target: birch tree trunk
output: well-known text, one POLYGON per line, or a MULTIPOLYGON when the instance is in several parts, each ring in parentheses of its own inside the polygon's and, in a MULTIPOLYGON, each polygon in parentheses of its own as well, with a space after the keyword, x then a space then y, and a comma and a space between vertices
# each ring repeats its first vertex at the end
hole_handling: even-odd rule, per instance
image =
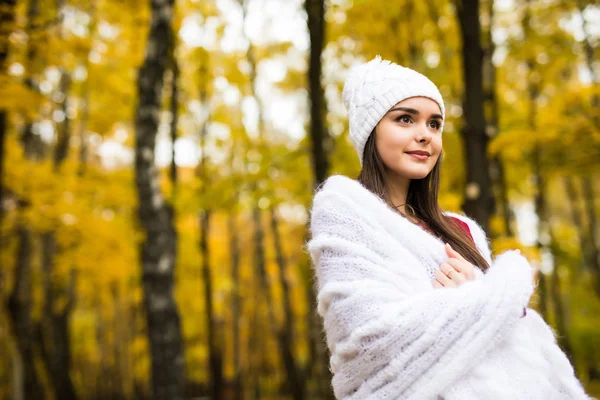
POLYGON ((135 119, 136 138, 135 143, 135 171, 136 185, 139 203, 139 221, 145 237, 141 245, 141 253, 143 292, 151 356, 152 391, 154 400, 182 400, 184 396, 184 354, 182 341, 180 317, 173 293, 173 285, 176 260, 177 236, 173 221, 173 212, 171 207, 166 204, 160 188, 158 173, 155 164, 155 147, 164 74, 168 64, 170 51, 172 45, 171 26, 174 0, 151 0, 151 23, 144 61, 139 71, 137 83, 138 97, 135 119))

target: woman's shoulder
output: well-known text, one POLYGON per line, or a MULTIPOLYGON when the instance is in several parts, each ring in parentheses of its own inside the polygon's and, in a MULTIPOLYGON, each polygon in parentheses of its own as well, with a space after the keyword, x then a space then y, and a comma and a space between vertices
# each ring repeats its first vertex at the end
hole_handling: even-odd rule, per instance
POLYGON ((315 189, 313 196, 312 204, 310 208, 310 223, 312 231, 317 231, 323 226, 327 227, 337 221, 341 223, 340 215, 345 215, 347 220, 350 214, 356 214, 357 204, 355 204, 355 196, 353 194, 357 190, 355 186, 360 184, 352 179, 342 175, 333 175, 327 179, 315 189))
POLYGON ((340 174, 336 174, 329 177, 316 188, 315 192, 315 196, 322 192, 344 192, 349 191, 356 190, 362 186, 358 181, 349 177, 340 174))
POLYGON ((320 209, 322 206, 331 205, 332 202, 344 201, 353 198, 352 193, 357 191, 356 185, 361 185, 352 179, 342 175, 333 175, 326 179, 326 180, 316 187, 313 194, 311 210, 320 209))
POLYGON ((342 175, 332 175, 317 187, 313 195, 312 208, 318 208, 325 203, 341 203, 345 205, 350 205, 354 208, 362 210, 375 208, 380 209, 376 205, 382 201, 362 185, 358 180, 342 175))

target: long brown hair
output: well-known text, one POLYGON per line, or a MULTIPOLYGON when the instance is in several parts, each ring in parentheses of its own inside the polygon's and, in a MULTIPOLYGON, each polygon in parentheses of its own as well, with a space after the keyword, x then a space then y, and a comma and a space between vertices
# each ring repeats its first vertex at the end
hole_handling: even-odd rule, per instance
MULTIPOLYGON (((443 241, 448 243, 469 262, 477 266, 483 271, 488 269, 489 265, 485 259, 479 252, 474 244, 454 219, 444 216, 443 212, 438 203, 438 195, 440 175, 440 166, 443 156, 443 151, 431 172, 424 179, 414 179, 410 182, 405 206, 408 214, 414 218, 424 222, 433 233, 443 241)), ((397 210, 396 206, 392 204, 387 191, 388 173, 375 144, 375 128, 367 140, 364 151, 363 166, 357 180, 366 188, 384 200, 392 209, 397 210)))

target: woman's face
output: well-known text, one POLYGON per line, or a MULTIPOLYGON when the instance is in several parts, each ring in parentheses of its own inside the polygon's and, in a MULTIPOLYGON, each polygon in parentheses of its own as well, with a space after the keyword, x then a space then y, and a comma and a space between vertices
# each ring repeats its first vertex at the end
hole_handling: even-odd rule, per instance
POLYGON ((406 179, 424 179, 434 167, 441 153, 442 147, 442 135, 440 130, 442 119, 440 108, 434 100, 423 97, 414 97, 403 100, 392 107, 376 126, 375 133, 376 147, 384 165, 388 168, 390 173, 406 179), (430 156, 421 156, 408 154, 415 151, 427 152, 430 156))

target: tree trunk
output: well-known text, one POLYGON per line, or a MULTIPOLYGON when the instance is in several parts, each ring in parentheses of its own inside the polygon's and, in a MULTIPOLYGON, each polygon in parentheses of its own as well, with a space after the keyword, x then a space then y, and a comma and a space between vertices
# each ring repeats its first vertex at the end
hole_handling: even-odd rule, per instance
MULTIPOLYGON (((448 63, 455 58, 455 51, 452 47, 448 45, 448 41, 445 34, 440 26, 439 19, 440 21, 440 9, 435 0, 426 0, 427 11, 431 20, 434 25, 435 33, 438 45, 442 46, 442 49, 440 59, 444 60, 445 63, 448 63)), ((457 86, 455 80, 451 80, 445 83, 449 86, 449 98, 457 98, 457 86)), ((447 68, 454 68, 454 65, 447 64, 447 68)))
MULTIPOLYGON (((35 326, 31 316, 33 299, 32 282, 32 232, 20 215, 16 227, 18 243, 13 289, 8 299, 7 306, 11 323, 12 332, 15 339, 21 372, 14 383, 14 392, 17 396, 22 395, 24 399, 44 399, 45 395, 36 366, 36 361, 34 347, 36 341, 35 326)), ((9 51, 9 37, 12 32, 15 19, 16 0, 0 0, 0 75, 5 75, 7 71, 7 62, 9 51)), ((8 126, 8 114, 6 110, 0 109, 0 228, 2 223, 4 213, 2 205, 4 193, 3 186, 3 162, 5 150, 6 133, 8 126)), ((37 1, 31 0, 28 11, 29 18, 28 27, 33 26, 35 16, 38 11, 37 1)), ((23 212, 28 205, 26 200, 18 199, 17 213, 23 212)), ((25 142, 23 147, 27 150, 29 142, 25 142)), ((26 152, 26 156, 30 158, 31 154, 26 152)))
MULTIPOLYGON (((261 396, 261 388, 260 381, 261 373, 260 369, 262 365, 263 354, 260 348, 259 329, 259 319, 260 315, 259 310, 259 303, 260 297, 257 296, 253 309, 253 314, 250 323, 247 352, 249 360, 249 378, 250 398, 254 400, 259 400, 261 396)), ((255 282, 253 282, 252 287, 258 293, 260 286, 255 282)))
POLYGON ((64 96, 61 105, 61 110, 64 115, 64 120, 62 124, 60 124, 60 128, 57 133, 58 138, 54 155, 54 164, 55 170, 58 170, 66 158, 68 154, 70 138, 70 125, 68 115, 68 97, 70 85, 70 74, 63 68, 61 72, 60 89, 60 93, 64 96))
POLYGON ((30 230, 23 225, 19 225, 17 229, 18 244, 17 253, 17 261, 13 289, 8 300, 8 309, 12 324, 12 332, 16 342, 23 371, 23 381, 18 383, 22 387, 16 390, 24 394, 24 399, 46 399, 36 366, 34 347, 35 339, 35 327, 31 318, 32 304, 32 272, 31 268, 32 244, 32 235, 30 230))
POLYGON ((595 195, 593 187, 593 182, 589 176, 583 176, 582 181, 583 196, 585 207, 586 215, 589 222, 588 226, 587 243, 589 243, 589 251, 587 259, 589 260, 589 264, 588 268, 591 270, 594 277, 594 287, 597 295, 600 297, 600 253, 598 236, 598 226, 595 208, 595 195))
POLYGON ((11 390, 12 396, 11 400, 25 400, 24 388, 22 384, 24 379, 23 374, 23 365, 22 358, 19 353, 19 349, 15 346, 10 346, 11 354, 11 363, 13 370, 11 371, 12 375, 12 384, 11 390))
MULTIPOLYGON (((421 43, 417 43, 416 34, 414 27, 417 23, 418 19, 412 17, 418 12, 415 8, 415 1, 406 1, 401 12, 405 15, 406 19, 405 23, 407 26, 409 34, 406 38, 408 53, 408 58, 410 63, 409 68, 420 69, 423 64, 424 58, 422 49, 420 53, 421 43)), ((420 29, 423 25, 419 25, 416 29, 420 29)))
MULTIPOLYGON (((86 72, 86 78, 82 85, 81 95, 82 101, 82 114, 79 123, 79 136, 80 140, 79 145, 79 155, 78 176, 83 176, 87 167, 88 155, 88 145, 87 141, 88 135, 87 129, 89 120, 91 91, 90 86, 90 57, 92 50, 91 45, 85 58, 84 64, 86 72)), ((97 32, 97 0, 92 0, 90 3, 90 9, 88 13, 90 17, 89 35, 91 43, 96 38, 97 32)))
MULTIPOLYGON (((253 239, 254 245, 254 256, 253 260, 255 275, 258 280, 260 292, 264 294, 267 306, 267 319, 269 326, 276 337, 281 359, 287 374, 287 383, 292 397, 297 400, 304 398, 304 385, 293 355, 293 350, 289 347, 287 342, 288 338, 281 334, 281 329, 278 325, 272 308, 274 303, 266 270, 264 242, 264 230, 262 224, 262 212, 256 200, 252 212, 252 216, 254 227, 253 239)), ((264 143, 265 130, 264 117, 264 107, 256 92, 256 61, 252 42, 246 37, 249 42, 247 56, 250 67, 250 91, 258 106, 258 129, 259 133, 257 149, 268 157, 269 148, 264 143)), ((258 200, 259 195, 258 184, 253 176, 249 190, 258 200)), ((245 22, 247 13, 247 3, 241 0, 243 16, 245 22)), ((319 62, 319 77, 320 75, 320 60, 319 62)), ((260 297, 255 301, 260 302, 260 297)), ((324 24, 323 18, 320 24, 324 24)))
POLYGON ((138 104, 135 117, 136 136, 135 149, 135 169, 136 183, 139 205, 139 220, 145 236, 141 246, 141 252, 143 291, 151 356, 151 375, 153 400, 182 400, 184 396, 184 355, 179 314, 173 293, 174 272, 176 263, 177 236, 173 221, 173 213, 171 207, 166 204, 160 188, 158 173, 155 164, 155 148, 161 95, 165 70, 167 66, 171 44, 171 25, 173 0, 151 0, 152 16, 144 62, 139 70, 138 81, 138 104))
MULTIPOLYGON (((254 351, 267 340, 266 335, 260 333, 259 329, 260 325, 260 313, 261 303, 265 302, 267 304, 266 308, 268 321, 272 332, 277 332, 274 328, 274 321, 275 319, 272 308, 268 304, 273 304, 271 301, 270 290, 266 274, 265 261, 265 256, 263 244, 264 238, 264 233, 261 221, 261 210, 256 204, 252 211, 252 216, 254 229, 253 234, 253 256, 254 276, 256 280, 255 289, 257 294, 255 301, 254 329, 255 329, 253 340, 255 347, 254 351)), ((260 398, 260 385, 261 371, 263 364, 263 359, 262 352, 258 351, 255 355, 257 364, 255 374, 256 383, 255 390, 255 399, 260 398)))
MULTIPOLYGON (((313 274, 310 258, 305 254, 299 266, 301 273, 301 277, 304 284, 305 296, 310 305, 307 317, 308 345, 309 352, 306 376, 317 379, 318 397, 321 399, 335 399, 331 384, 332 375, 329 367, 330 359, 330 355, 322 334, 323 330, 322 320, 316 310, 316 303, 317 295, 315 290, 313 274)), ((309 231, 307 228, 303 239, 303 243, 307 243, 309 239, 309 231)), ((309 209, 305 211, 309 214, 309 209)))
MULTIPOLYGON (((42 234, 41 238, 42 246, 42 273, 44 281, 44 312, 38 332, 38 341, 42 350, 42 358, 52 380, 56 398, 68 400, 73 400, 77 398, 71 376, 71 343, 69 331, 70 318, 74 302, 74 283, 75 275, 73 270, 69 290, 56 290, 53 284, 54 257, 57 251, 56 232, 52 230, 42 234), (62 297, 66 298, 66 302, 62 309, 57 310, 58 300, 62 297)), ((70 130, 69 119, 67 115, 70 76, 66 70, 62 70, 60 89, 63 99, 61 103, 61 108, 64 114, 64 120, 59 129, 58 138, 54 155, 54 170, 58 171, 68 155, 69 148, 70 130)))
MULTIPOLYGON (((227 221, 227 227, 229 239, 229 251, 231 267, 231 278, 232 282, 231 301, 231 311, 233 335, 233 355, 232 359, 233 367, 233 400, 242 400, 244 392, 244 376, 241 361, 241 339, 240 322, 242 313, 240 271, 241 252, 240 245, 240 239, 236 225, 237 207, 243 189, 239 187, 238 191, 234 191, 226 206, 229 211, 227 221)), ((229 167, 232 174, 236 174, 236 158, 238 155, 238 138, 232 137, 231 148, 229 159, 229 167)), ((246 153, 244 153, 243 160, 244 169, 247 164, 246 153)))
MULTIPOLYGON (((81 177, 85 174, 88 160, 88 146, 87 142, 88 134, 87 129, 89 117, 90 101, 90 94, 89 75, 83 84, 82 94, 83 102, 83 106, 82 115, 80 120, 79 135, 80 141, 79 146, 79 153, 78 176, 81 177)), ((86 69, 88 74, 89 74, 89 65, 86 69)))
MULTIPOLYGON (((6 316, 4 312, 4 304, 0 308, 0 391, 7 394, 10 390, 11 373, 13 369, 17 369, 20 367, 12 364, 13 360, 11 356, 11 353, 14 348, 11 338, 6 329, 8 325, 8 321, 5 321, 6 316)), ((4 276, 3 271, 0 271, 0 295, 3 299, 4 291, 4 276)), ((18 377, 19 371, 15 371, 12 375, 18 377)))
MULTIPOLYGON (((3 180, 4 172, 4 162, 5 146, 8 117, 6 110, 0 108, 0 233, 1 231, 4 214, 4 208, 3 204, 4 196, 3 180)), ((0 243, 2 242, 0 239, 0 243)))
MULTIPOLYGON (((29 2, 28 13, 28 18, 26 32, 28 37, 27 50, 27 55, 25 65, 26 77, 24 81, 25 86, 31 90, 34 90, 35 86, 33 78, 34 70, 34 65, 37 55, 37 46, 32 37, 32 31, 39 28, 34 26, 35 22, 39 17, 39 5, 37 0, 33 0, 29 2)), ((23 129, 22 128, 21 140, 26 158, 31 159, 36 155, 34 134, 33 129, 33 123, 30 117, 25 115, 26 120, 23 129)))
MULTIPOLYGON (((584 0, 576 0, 577 7, 582 21, 583 41, 586 60, 586 65, 592 81, 593 86, 599 83, 600 78, 597 69, 594 68, 595 52, 594 46, 592 44, 592 34, 584 16, 584 11, 586 3, 584 0)), ((600 97, 597 92, 593 92, 591 99, 593 109, 597 110, 600 106, 600 97)), ((600 129, 600 117, 598 113, 594 113, 593 121, 596 129, 600 129)))
MULTIPOLYGON (((485 115, 486 124, 485 131, 488 138, 492 139, 497 136, 499 128, 498 123, 499 118, 498 113, 499 108, 496 93, 496 70, 492 60, 495 50, 495 46, 492 36, 492 32, 494 25, 494 0, 485 1, 488 18, 488 25, 485 30, 486 43, 483 55, 483 84, 485 100, 484 108, 484 112, 489 110, 488 115, 485 115)), ((500 156, 497 155, 490 159, 490 174, 495 194, 495 205, 500 203, 504 224, 504 230, 503 234, 507 236, 513 236, 512 227, 513 214, 510 209, 506 184, 504 167, 500 156)), ((490 232, 491 236, 495 232, 490 232)))
POLYGON ((219 335, 216 331, 217 325, 215 320, 213 300, 212 277, 210 268, 210 255, 208 241, 210 230, 210 222, 211 210, 203 210, 200 216, 200 247, 202 259, 202 271, 204 296, 206 311, 206 322, 208 333, 208 341, 210 377, 211 399, 219 400, 223 399, 223 376, 222 372, 223 364, 222 347, 218 339, 219 335))
MULTIPOLYGON (((224 398, 223 364, 223 350, 222 335, 218 330, 215 314, 213 291, 213 280, 211 272, 209 239, 210 229, 210 218, 212 214, 208 203, 204 201, 204 206, 199 216, 200 236, 200 251, 202 258, 203 291, 206 310, 206 328, 208 333, 209 373, 211 399, 220 400, 224 398)), ((198 168, 198 174, 201 184, 199 196, 203 201, 206 197, 207 188, 210 184, 207 168, 206 138, 208 133, 208 126, 210 118, 210 108, 200 130, 200 147, 201 157, 198 168)), ((200 103, 209 108, 207 100, 208 59, 204 58, 200 67, 200 103)))
POLYGON ((54 231, 42 234, 42 271, 44 286, 44 312, 38 333, 40 336, 38 340, 42 349, 42 358, 51 378, 55 393, 57 399, 73 400, 77 398, 70 375, 71 369, 71 344, 69 332, 69 323, 74 301, 74 281, 75 277, 73 272, 70 284, 70 290, 66 293, 61 293, 54 288, 52 280, 54 265, 54 258, 56 251, 56 243, 54 231), (61 295, 66 297, 66 303, 61 310, 57 310, 56 301, 61 295))
MULTIPOLYGON (((547 232, 546 203, 544 198, 545 186, 544 178, 542 174, 540 161, 541 155, 541 150, 536 143, 532 151, 533 177, 536 189, 534 197, 535 212, 538 217, 538 223, 536 245, 540 255, 544 252, 546 246, 542 243, 541 239, 547 232)), ((538 282, 540 301, 540 312, 546 321, 548 321, 548 311, 547 306, 548 302, 546 285, 547 287, 546 276, 541 270, 538 276, 538 282)), ((535 121, 537 108, 535 91, 529 90, 530 96, 529 126, 532 132, 536 130, 536 125, 535 121)))
MULTIPOLYGON (((314 188, 318 187, 327 177, 329 166, 328 154, 331 149, 331 139, 325 126, 326 110, 325 98, 321 81, 322 67, 321 58, 325 40, 325 0, 305 0, 305 8, 307 15, 307 22, 310 39, 310 51, 308 76, 310 108, 310 129, 312 152, 312 163, 314 178, 314 188)), ((309 300, 308 327, 310 356, 307 366, 307 372, 303 375, 309 376, 314 374, 319 383, 319 397, 326 399, 331 398, 330 382, 332 377, 328 367, 329 361, 321 335, 322 329, 322 322, 316 312, 316 294, 312 285, 312 279, 306 279, 307 302, 309 300)), ((310 264, 306 264, 305 274, 310 274, 310 264)))
POLYGON ((96 389, 95 391, 100 399, 111 399, 116 390, 116 381, 111 358, 111 346, 109 336, 110 324, 103 314, 103 311, 106 306, 99 298, 95 298, 95 307, 97 318, 95 326, 95 331, 97 346, 99 350, 98 371, 96 378, 96 389))
POLYGON ((170 129, 172 148, 170 171, 170 177, 174 190, 177 184, 177 176, 176 153, 175 146, 177 138, 178 115, 179 95, 178 91, 179 79, 179 66, 174 54, 171 56, 171 93, 170 106, 171 120, 170 129))
MULTIPOLYGON (((13 30, 13 25, 15 21, 16 0, 0 0, 0 75, 4 75, 8 72, 6 63, 8 58, 10 44, 8 39, 13 30)), ((4 161, 6 134, 8 123, 8 117, 6 109, 0 109, 0 227, 1 229, 4 213, 3 205, 4 193, 3 185, 4 169, 4 161)))
POLYGON ((584 230, 585 225, 579 208, 577 191, 574 180, 572 176, 565 176, 563 179, 563 184, 565 188, 565 192, 569 201, 572 222, 577 231, 578 240, 580 244, 582 256, 582 261, 579 268, 575 271, 578 276, 583 270, 585 270, 589 260, 590 248, 587 237, 584 230))
MULTIPOLYGON (((575 365, 574 353, 570 343, 567 327, 568 310, 566 310, 563 301, 559 271, 560 265, 560 249, 559 244, 555 237, 551 224, 547 210, 544 181, 541 177, 541 171, 539 171, 538 190, 538 194, 536 194, 536 204, 539 202, 540 209, 539 220, 538 244, 540 234, 545 227, 550 238, 550 243, 549 248, 552 253, 554 262, 553 269, 550 279, 550 284, 551 304, 555 319, 555 324, 557 332, 557 339, 558 343, 573 365, 575 365)), ((539 169, 539 159, 537 165, 539 169)))
POLYGON ((557 339, 558 343, 569 359, 572 365, 575 365, 575 353, 574 353, 570 343, 567 327, 568 312, 563 303, 563 298, 561 290, 561 282, 559 272, 559 263, 555 262, 554 268, 551 277, 550 285, 551 287, 551 292, 553 299, 553 310, 555 317, 556 325, 558 334, 557 339))
POLYGON ((458 14, 462 40, 463 70, 463 79, 465 83, 463 94, 464 124, 461 130, 466 159, 466 194, 463 206, 464 211, 478 222, 486 232, 489 232, 489 220, 495 207, 490 175, 489 160, 487 156, 487 150, 488 138, 486 134, 486 124, 484 112, 483 65, 483 50, 481 44, 481 30, 479 16, 479 0, 456 0, 456 7, 458 14))
MULTIPOLYGON (((536 246, 541 256, 546 247, 542 242, 541 238, 544 234, 549 233, 547 222, 546 203, 544 197, 546 186, 541 168, 541 149, 538 143, 534 143, 530 153, 533 179, 535 188, 534 202, 535 212, 538 218, 536 246)), ((530 131, 535 133, 537 126, 537 101, 540 91, 539 86, 539 82, 534 83, 531 77, 534 71, 535 62, 530 56, 526 61, 528 70, 527 77, 527 93, 528 103, 527 124, 530 131)), ((540 301, 540 313, 546 321, 549 321, 548 306, 548 301, 553 299, 547 297, 547 287, 546 276, 541 270, 538 277, 538 289, 540 301)), ((525 0, 525 13, 522 23, 522 29, 526 38, 531 39, 531 33, 529 7, 529 0, 525 0)))
MULTIPOLYGON (((38 49, 44 45, 33 39, 35 36, 35 32, 41 29, 39 21, 40 7, 39 0, 30 0, 28 9, 26 33, 28 38, 27 49, 27 55, 25 65, 25 76, 24 83, 27 88, 33 91, 41 93, 35 82, 34 78, 34 74, 39 73, 38 56, 38 49)), ((23 115, 25 122, 22 132, 21 139, 25 154, 28 159, 43 159, 45 145, 41 138, 33 133, 33 122, 29 115, 23 115)))
MULTIPOLYGON (((282 362, 286 371, 288 388, 293 399, 298 400, 304 399, 304 384, 303 377, 297 365, 294 357, 291 339, 291 332, 285 332, 283 328, 278 327, 273 308, 274 300, 272 296, 266 269, 265 253, 264 248, 264 232, 261 220, 261 209, 256 205, 253 210, 253 214, 254 232, 253 236, 254 246, 254 261, 255 273, 258 280, 260 292, 264 294, 267 306, 267 314, 268 322, 272 331, 276 334, 279 351, 282 362)), ((277 229, 277 222, 275 221, 274 229, 277 229)), ((284 262, 282 258, 277 262, 284 262)))
MULTIPOLYGON (((589 253, 586 258, 590 265, 588 266, 591 270, 594 277, 594 287, 598 296, 600 296, 600 252, 597 227, 597 221, 594 206, 594 194, 592 182, 589 176, 585 176, 582 181, 583 193, 585 204, 585 208, 588 219, 590 221, 588 233, 589 253)), ((582 0, 576 0, 577 7, 582 21, 583 41, 586 58, 586 65, 592 81, 592 85, 597 85, 600 79, 597 69, 594 68, 595 50, 592 44, 592 37, 589 27, 583 14, 585 8, 586 2, 582 0)), ((591 97, 591 102, 593 109, 597 110, 600 105, 600 96, 594 91, 591 97)), ((600 117, 597 112, 594 113, 593 122, 596 129, 600 129, 600 117)))
POLYGON ((236 228, 235 213, 231 211, 228 218, 228 230, 230 239, 229 246, 231 259, 233 288, 232 295, 232 312, 233 334, 233 358, 234 380, 234 400, 242 400, 243 388, 243 378, 240 360, 240 328, 241 308, 240 285, 241 287, 240 276, 240 256, 239 239, 236 228))
POLYGON ((253 210, 253 214, 254 232, 253 236, 254 246, 254 260, 255 274, 258 280, 259 288, 260 293, 264 294, 264 299, 267 305, 267 320, 269 327, 276 335, 279 353, 282 362, 286 371, 288 389, 293 399, 298 400, 304 399, 304 389, 297 368, 292 349, 287 341, 291 338, 286 336, 278 326, 273 309, 274 301, 269 283, 269 279, 267 275, 264 244, 264 232, 261 220, 261 209, 256 205, 253 210))
POLYGON ((322 70, 321 61, 321 57, 325 41, 325 17, 324 19, 325 7, 324 0, 305 0, 305 7, 307 14, 307 21, 310 38, 310 56, 308 73, 310 111, 310 130, 312 150, 312 157, 315 187, 321 184, 326 178, 328 170, 328 163, 327 150, 330 144, 330 139, 325 124, 326 107, 323 89, 321 82, 321 74, 322 70))
MULTIPOLYGON (((553 234, 548 211, 548 203, 546 197, 546 178, 542 169, 541 157, 543 149, 536 141, 532 150, 532 166, 535 189, 534 203, 536 213, 538 217, 537 247, 541 255, 546 251, 550 251, 553 256, 553 269, 550 279, 550 298, 546 297, 547 284, 545 275, 540 272, 539 279, 540 298, 541 304, 540 311, 545 320, 548 321, 547 303, 549 299, 554 314, 558 340, 563 350, 573 362, 572 350, 569 343, 564 316, 558 271, 559 265, 557 258, 557 243, 553 234), (541 239, 545 235, 549 236, 549 244, 544 244, 541 239)), ((536 62, 530 56, 527 60, 528 71, 527 86, 529 108, 528 117, 528 125, 531 132, 535 132, 537 127, 537 102, 540 91, 539 83, 532 80, 536 62)), ((522 24, 525 38, 531 38, 530 13, 530 0, 526 0, 525 13, 522 24)))
POLYGON ((125 320, 121 311, 121 302, 119 292, 118 283, 114 280, 110 285, 111 296, 113 303, 113 319, 112 323, 113 339, 112 348, 113 356, 114 374, 115 380, 114 384, 115 390, 112 392, 125 399, 124 388, 124 376, 127 372, 122 369, 122 365, 124 353, 122 351, 121 344, 124 337, 121 327, 128 324, 122 322, 127 320, 125 320))
MULTIPOLYGON (((536 171, 534 174, 534 180, 536 181, 535 208, 538 219, 538 224, 536 246, 541 256, 547 250, 547 246, 542 243, 541 238, 546 234, 549 229, 548 220, 546 217, 546 205, 544 193, 545 191, 545 183, 544 178, 539 170, 540 149, 536 146, 534 150, 534 165, 536 165, 536 171)), ((549 321, 548 302, 550 302, 550 307, 555 310, 555 305, 553 304, 555 300, 551 292, 548 298, 547 276, 540 271, 538 280, 539 284, 539 292, 541 305, 540 310, 542 315, 546 321, 549 321)))
POLYGON ((270 208, 271 228, 274 240, 274 247, 279 273, 279 278, 282 289, 282 297, 284 317, 283 324, 279 330, 278 335, 284 364, 287 374, 289 387, 292 394, 292 398, 299 400, 305 398, 305 382, 300 370, 297 365, 293 353, 294 347, 294 314, 291 303, 290 292, 289 286, 286 275, 286 262, 284 257, 282 245, 279 233, 279 224, 275 208, 270 208))

